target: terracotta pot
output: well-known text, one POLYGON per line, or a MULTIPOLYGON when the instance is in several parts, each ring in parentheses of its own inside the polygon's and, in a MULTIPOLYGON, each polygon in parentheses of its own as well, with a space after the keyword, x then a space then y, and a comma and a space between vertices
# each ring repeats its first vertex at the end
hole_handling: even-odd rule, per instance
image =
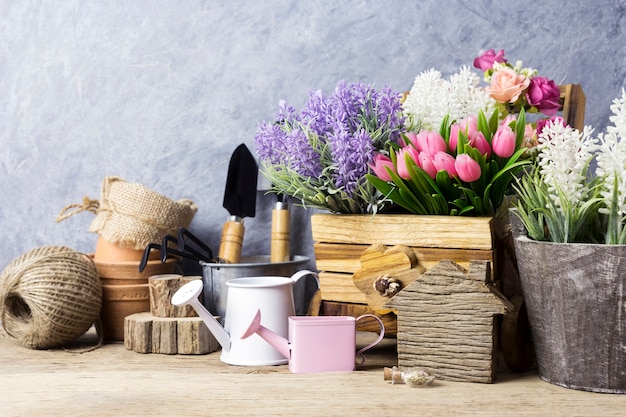
MULTIPOLYGON (((117 244, 109 242, 99 235, 96 245, 96 248, 94 254, 94 260, 102 262, 125 262, 132 261, 139 262, 142 258, 144 251, 143 249, 124 248, 117 244)), ((159 253, 152 251, 150 255, 149 259, 156 260, 158 259, 159 253)))
POLYGON ((148 261, 144 270, 139 273, 139 261, 113 262, 100 262, 95 260, 96 267, 102 284, 103 291, 102 310, 101 315, 103 326, 104 339, 108 341, 124 341, 124 318, 131 314, 150 311, 150 304, 148 278, 152 276, 157 275, 173 273, 176 267, 176 259, 168 259, 164 264, 159 260, 148 261))
POLYGON ((150 300, 148 284, 138 284, 134 285, 102 285, 103 298, 101 315, 104 340, 109 341, 124 341, 124 318, 129 315, 137 313, 150 311, 150 300))
POLYGON ((113 262, 102 262, 94 259, 102 285, 118 285, 141 284, 147 284, 149 276, 174 273, 177 259, 171 258, 164 263, 159 260, 154 260, 148 261, 143 271, 139 273, 139 261, 113 262))

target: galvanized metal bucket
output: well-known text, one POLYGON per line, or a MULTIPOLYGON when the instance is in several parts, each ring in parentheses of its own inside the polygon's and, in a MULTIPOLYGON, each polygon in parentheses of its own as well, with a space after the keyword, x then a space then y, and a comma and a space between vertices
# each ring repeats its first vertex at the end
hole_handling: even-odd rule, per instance
POLYGON ((516 252, 523 291, 536 352, 539 375, 543 380, 559 386, 586 391, 625 394, 626 389, 626 302, 626 245, 608 245, 575 243, 571 244, 540 242, 529 239, 516 216, 512 215, 516 252))
MULTIPOLYGON (((238 264, 200 262, 203 269, 204 290, 203 295, 203 305, 213 314, 219 316, 222 322, 226 311, 227 291, 226 282, 231 279, 248 277, 271 276, 289 277, 306 266, 309 260, 307 256, 295 256, 287 262, 270 262, 270 256, 243 256, 238 264)), ((317 286, 314 280, 302 279, 294 287, 294 301, 297 315, 304 315, 307 311, 310 299, 317 286)))

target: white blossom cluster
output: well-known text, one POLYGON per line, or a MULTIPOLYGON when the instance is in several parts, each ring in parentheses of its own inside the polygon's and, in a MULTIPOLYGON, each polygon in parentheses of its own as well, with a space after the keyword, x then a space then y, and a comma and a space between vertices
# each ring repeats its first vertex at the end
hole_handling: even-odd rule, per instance
POLYGON ((593 129, 587 126, 581 132, 569 126, 565 126, 561 123, 550 122, 538 137, 538 148, 539 152, 537 160, 543 180, 547 187, 550 197, 558 208, 564 209, 563 203, 567 202, 573 206, 584 204, 589 192, 586 175, 588 165, 592 159, 597 148, 596 139, 592 137, 593 129))
POLYGON ((423 72, 416 77, 413 85, 403 105, 404 112, 413 116, 423 129, 432 130, 438 130, 445 116, 449 114, 451 119, 459 121, 469 115, 475 115, 482 109, 488 118, 495 108, 495 101, 491 99, 485 89, 478 86, 480 78, 470 70, 469 66, 463 66, 458 73, 454 74, 447 80, 443 79, 441 72, 431 69, 423 72))
POLYGON ((626 215, 626 140, 621 140, 626 138, 626 91, 622 90, 622 97, 615 99, 610 107, 614 115, 609 118, 613 125, 607 127, 607 133, 603 135, 599 135, 600 147, 600 151, 597 157, 597 163, 596 176, 601 177, 604 186, 601 192, 605 207, 599 210, 605 214, 609 214, 613 202, 617 202, 617 215, 621 217, 626 215), (617 194, 614 193, 616 183, 617 181, 617 194))
MULTIPOLYGON (((521 60, 517 60, 512 68, 516 73, 522 75, 527 78, 531 78, 538 75, 538 70, 533 68, 527 67, 523 67, 523 63, 521 60)), ((493 62, 493 71, 497 71, 507 67, 507 64, 498 62, 493 62)), ((489 71, 485 73, 484 81, 490 84, 491 80, 491 76, 494 72, 489 71)))

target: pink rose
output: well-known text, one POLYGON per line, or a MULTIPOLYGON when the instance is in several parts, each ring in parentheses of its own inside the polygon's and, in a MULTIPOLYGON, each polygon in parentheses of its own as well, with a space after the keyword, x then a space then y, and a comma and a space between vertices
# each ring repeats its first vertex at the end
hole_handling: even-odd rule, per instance
POLYGON ((487 88, 487 91, 492 98, 501 103, 515 103, 521 94, 530 85, 530 80, 524 76, 519 74, 513 69, 506 67, 493 72, 491 80, 491 86, 487 88))
POLYGON ((395 172, 395 168, 391 159, 383 154, 376 153, 373 158, 373 162, 369 164, 369 166, 377 177, 378 177, 385 181, 392 181, 391 177, 386 169, 389 168, 393 172, 395 172))
POLYGON ((411 142, 416 149, 421 152, 425 152, 432 156, 439 152, 445 152, 447 147, 444 139, 438 132, 430 131, 423 131, 411 138, 411 142))
POLYGON ((507 125, 505 126, 500 126, 495 133, 492 139, 492 144, 493 152, 498 156, 502 158, 509 158, 515 152, 516 146, 516 136, 512 129, 507 125))
POLYGON ((407 163, 407 158, 414 160, 415 164, 419 166, 419 153, 416 149, 409 145, 404 147, 399 150, 396 155, 397 159, 397 173, 401 178, 406 179, 410 179, 410 176, 407 163))
POLYGON ((461 154, 457 156, 455 166, 459 179, 465 182, 473 182, 477 180, 481 177, 481 169, 479 163, 473 159, 467 154, 461 154))
POLYGON ((553 116, 553 117, 546 119, 541 119, 537 121, 536 126, 536 131, 537 135, 541 134, 541 133, 545 127, 552 123, 560 123, 563 127, 567 126, 563 118, 559 116, 553 116))
POLYGON ((532 77, 526 94, 527 101, 530 105, 536 107, 541 112, 547 115, 553 115, 561 108, 560 97, 560 92, 559 88, 554 81, 541 76, 532 77))
POLYGON ((474 59, 474 67, 483 71, 484 72, 492 68, 494 62, 506 63, 507 62, 504 58, 504 50, 500 50, 497 54, 494 49, 489 49, 480 56, 474 59))
POLYGON ((447 172, 451 178, 456 177, 457 175, 455 164, 455 158, 451 155, 445 152, 438 152, 433 158, 433 164, 437 171, 443 170, 447 172))

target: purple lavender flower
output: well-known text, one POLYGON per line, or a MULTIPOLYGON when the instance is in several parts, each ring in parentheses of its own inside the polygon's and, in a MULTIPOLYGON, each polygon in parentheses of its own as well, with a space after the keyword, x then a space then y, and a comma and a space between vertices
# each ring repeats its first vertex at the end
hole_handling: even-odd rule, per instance
POLYGON ((290 142, 290 148, 287 157, 289 160, 288 166, 302 176, 316 178, 320 176, 322 172, 322 167, 320 161, 320 156, 311 145, 306 134, 301 129, 295 129, 289 134, 290 142))
POLYGON ((352 196, 354 191, 358 189, 364 182, 364 175, 370 171, 368 165, 373 159, 374 148, 372 144, 372 138, 364 129, 360 129, 356 134, 352 135, 346 130, 340 130, 333 135, 330 139, 331 150, 336 166, 332 176, 337 188, 343 187, 348 196, 352 196))
POLYGON ((330 128, 329 125, 329 119, 328 99, 321 90, 313 90, 309 92, 309 99, 306 107, 302 111, 302 119, 306 121, 305 124, 314 133, 321 137, 325 137, 330 128))
POLYGON ((370 172, 369 164, 375 152, 384 149, 389 141, 397 142, 405 128, 400 99, 400 94, 385 86, 380 93, 368 84, 339 81, 332 95, 327 96, 320 90, 310 90, 307 104, 300 113, 283 101, 279 102, 279 111, 273 124, 265 123, 261 125, 255 136, 257 151, 263 162, 290 170, 301 176, 295 188, 308 187, 315 204, 323 204, 318 200, 320 193, 331 197, 341 190, 364 211, 377 199, 363 191, 367 185, 365 174, 370 172))

